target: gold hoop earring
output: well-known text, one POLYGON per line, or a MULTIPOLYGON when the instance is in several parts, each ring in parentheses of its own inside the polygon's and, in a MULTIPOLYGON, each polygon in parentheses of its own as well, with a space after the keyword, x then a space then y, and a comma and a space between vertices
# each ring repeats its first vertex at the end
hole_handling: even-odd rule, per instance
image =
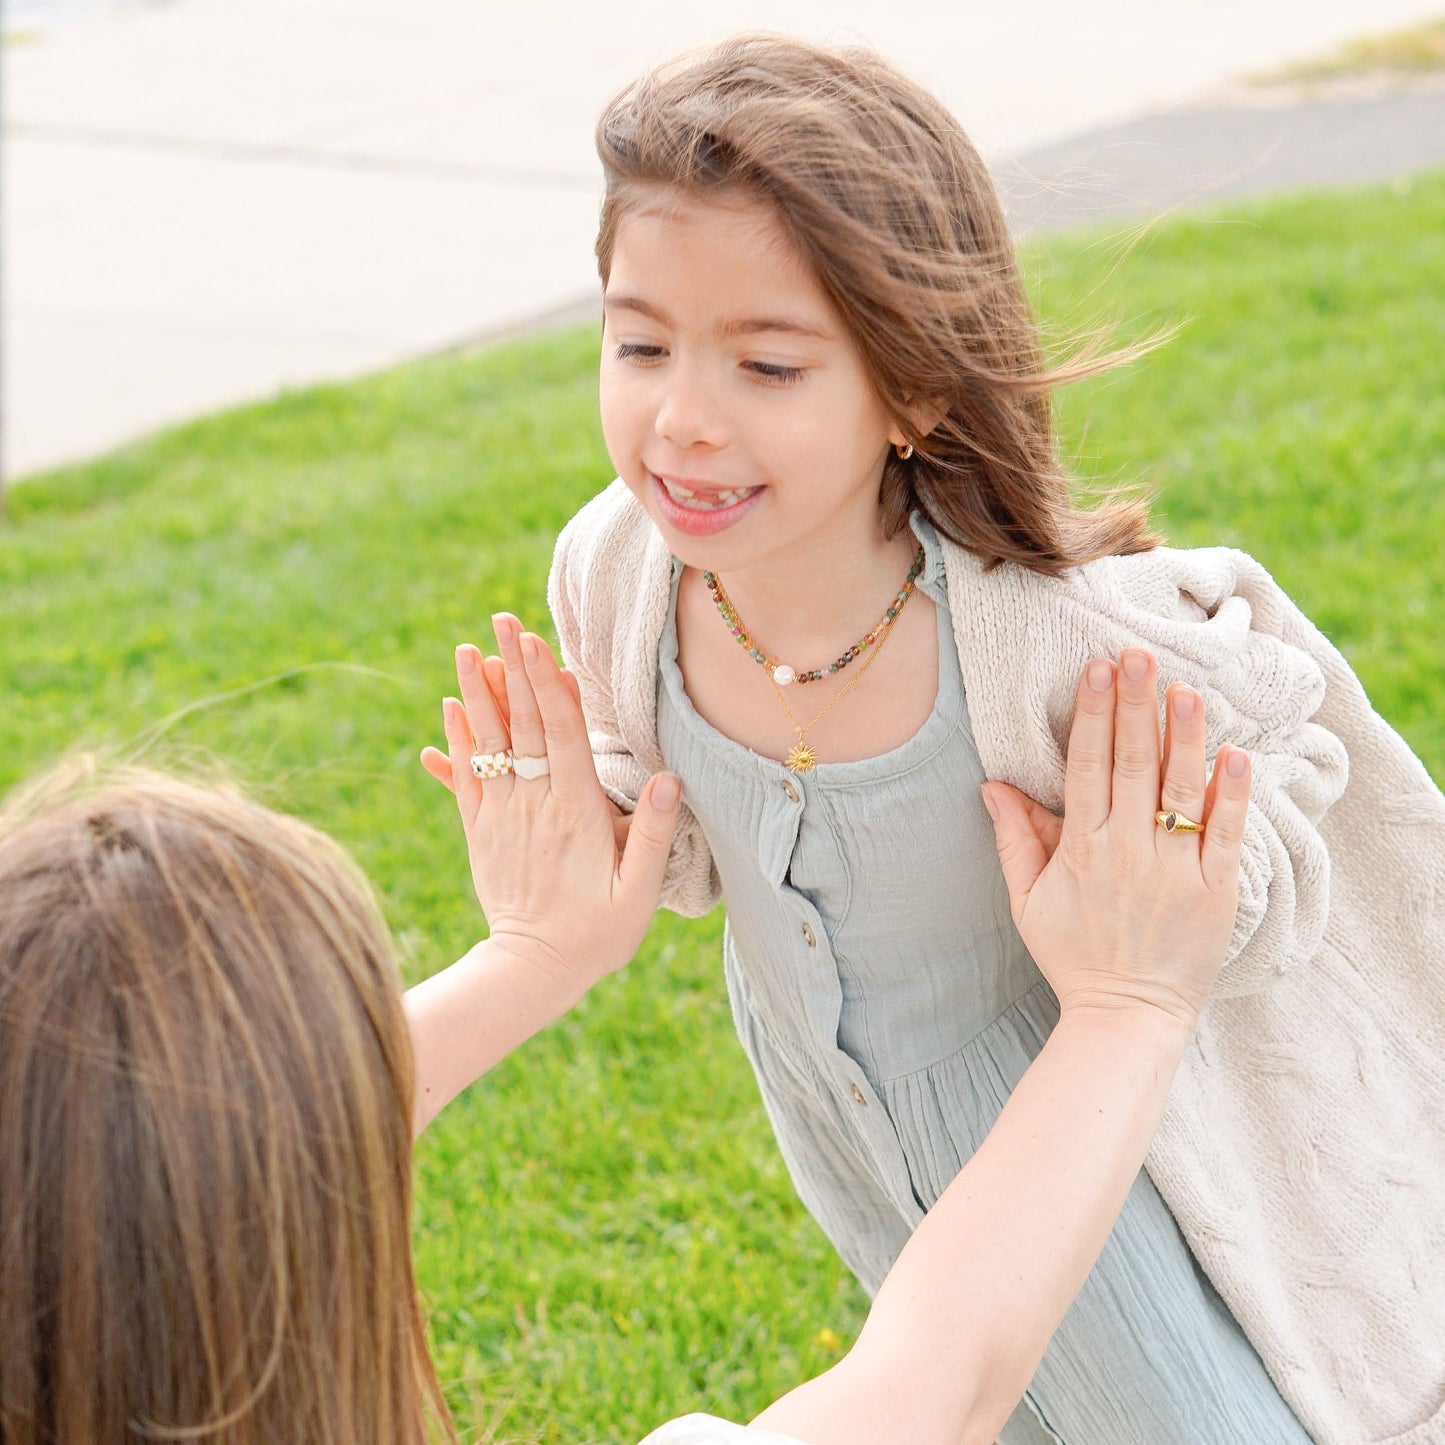
POLYGON ((914 453, 914 447, 911 441, 900 445, 895 443, 895 451, 898 458, 903 461, 910 459, 914 453))

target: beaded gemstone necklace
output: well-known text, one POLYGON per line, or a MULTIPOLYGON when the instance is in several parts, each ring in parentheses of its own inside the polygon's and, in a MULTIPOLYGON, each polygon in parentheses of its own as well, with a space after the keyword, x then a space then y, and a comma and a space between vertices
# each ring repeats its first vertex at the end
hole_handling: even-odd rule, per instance
POLYGON ((799 673, 791 666, 767 657, 748 632, 716 574, 709 571, 703 572, 703 579, 722 618, 737 641, 759 665, 763 666, 772 681, 779 686, 817 681, 841 671, 877 641, 896 619, 912 593, 925 566, 925 553, 920 545, 904 584, 876 625, 831 664, 799 673))
POLYGON ((806 741, 806 734, 858 683, 879 654, 903 608, 914 591, 924 566, 924 552, 921 545, 904 584, 877 624, 828 667, 799 674, 791 667, 767 657, 751 638, 716 575, 705 571, 703 576, 719 612, 734 637, 763 668, 798 740, 783 761, 794 775, 809 772, 818 764, 816 749, 806 741), (782 689, 793 682, 815 681, 840 671, 869 648, 874 648, 860 668, 806 725, 799 723, 782 689))

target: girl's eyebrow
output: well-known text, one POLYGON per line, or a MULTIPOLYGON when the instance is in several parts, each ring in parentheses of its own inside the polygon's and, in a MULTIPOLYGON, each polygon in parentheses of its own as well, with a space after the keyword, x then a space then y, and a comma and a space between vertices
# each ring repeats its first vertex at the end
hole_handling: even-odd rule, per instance
POLYGON ((610 292, 605 292, 603 299, 604 311, 623 309, 635 312, 664 325, 669 324, 669 319, 663 311, 638 297, 623 295, 614 295, 610 292))
POLYGON ((743 318, 722 323, 718 328, 720 335, 727 337, 773 332, 792 334, 825 341, 833 339, 831 334, 810 322, 797 318, 785 316, 765 316, 750 318, 743 318))
MULTIPOLYGON (((826 341, 834 339, 832 333, 808 320, 781 315, 733 319, 719 324, 716 329, 719 335, 726 338, 763 333, 779 333, 792 334, 826 341)), ((609 293, 604 296, 604 310, 630 310, 666 326, 671 324, 670 319, 661 309, 639 297, 624 295, 615 296, 609 293)))

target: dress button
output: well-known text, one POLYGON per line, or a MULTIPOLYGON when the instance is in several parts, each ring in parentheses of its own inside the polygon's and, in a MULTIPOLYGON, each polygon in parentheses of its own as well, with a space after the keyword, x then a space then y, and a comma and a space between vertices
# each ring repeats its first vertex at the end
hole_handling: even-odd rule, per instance
POLYGON ((855 1100, 860 1106, 867 1107, 869 1103, 858 1085, 855 1082, 851 1087, 852 1094, 855 1100))
POLYGON ((802 933, 807 945, 811 948, 816 947, 817 941, 815 933, 809 924, 805 922, 802 926, 802 933))
POLYGON ((798 804, 801 800, 801 795, 798 789, 791 779, 786 778, 781 781, 782 788, 789 800, 798 804))

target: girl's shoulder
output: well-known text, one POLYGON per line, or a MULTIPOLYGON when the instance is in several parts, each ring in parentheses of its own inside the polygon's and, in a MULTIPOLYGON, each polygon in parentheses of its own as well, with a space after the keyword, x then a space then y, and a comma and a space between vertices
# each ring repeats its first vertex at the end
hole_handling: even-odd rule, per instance
POLYGON ((1273 614, 1292 606, 1262 564, 1244 552, 1228 547, 1176 548, 1161 546, 1137 553, 1102 557, 1053 577, 1010 562, 987 568, 966 549, 944 540, 945 565, 951 589, 966 598, 971 610, 992 616, 1005 626, 1010 616, 1032 628, 1052 616, 1077 618, 1081 611, 1128 623, 1151 617, 1162 622, 1199 623, 1215 617, 1231 598, 1238 598, 1273 614))
MULTIPOLYGON (((548 603, 568 667, 591 668, 618 688, 636 687, 638 697, 650 696, 655 684, 656 651, 665 623, 671 590, 672 558, 657 528, 623 483, 617 480, 591 499, 568 523, 558 538, 547 586, 548 603)), ((650 733, 654 721, 646 705, 636 721, 644 734, 650 733)))
POLYGON ((554 556, 554 568, 585 573, 602 566, 614 566, 620 560, 666 562, 668 556, 665 544, 641 505, 619 478, 591 498, 566 524, 559 536, 554 556))
POLYGON ((547 588, 549 606, 565 647, 581 645, 581 633, 594 637, 599 628, 610 635, 624 612, 632 624, 660 634, 670 588, 672 558, 659 532, 623 482, 618 479, 587 502, 567 523, 556 542, 547 588))
POLYGON ((960 657, 972 661, 976 676, 1029 674, 1012 685, 1025 691, 1042 689, 1065 730, 1078 675, 1091 655, 1117 656, 1124 647, 1140 643, 1156 654, 1162 676, 1223 694, 1235 712, 1272 719, 1309 717, 1318 705, 1329 674, 1345 679, 1349 667, 1258 561, 1235 548, 1183 549, 1160 547, 1146 552, 1102 558, 1053 578, 1007 562, 990 570, 959 548, 946 553, 950 610, 960 657))
POLYGON ((1162 546, 1139 553, 1101 558, 1076 570, 1080 584, 1100 605, 1145 610, 1159 615, 1186 618, 1214 615, 1225 601, 1235 596, 1261 600, 1272 597, 1284 600, 1284 594, 1264 566, 1249 554, 1230 547, 1177 548, 1162 546))

